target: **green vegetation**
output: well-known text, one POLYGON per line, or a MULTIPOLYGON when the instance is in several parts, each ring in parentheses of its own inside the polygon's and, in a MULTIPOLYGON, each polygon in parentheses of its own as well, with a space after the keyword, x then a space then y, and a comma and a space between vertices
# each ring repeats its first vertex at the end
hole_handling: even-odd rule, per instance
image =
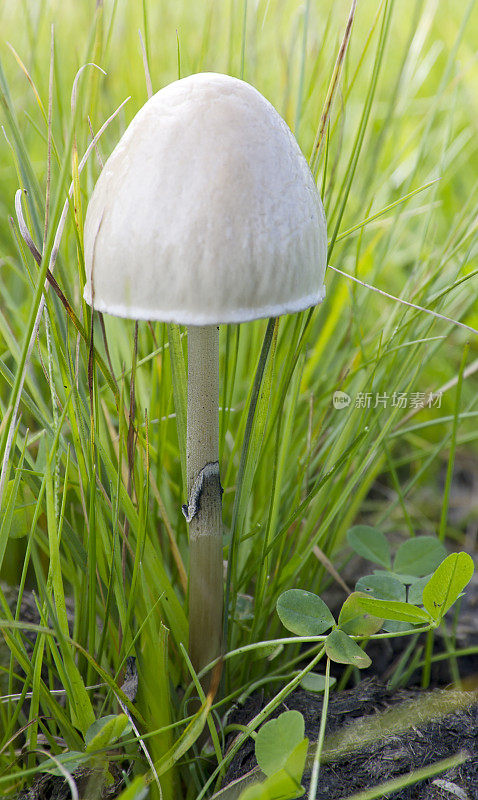
MULTIPOLYGON (((326 672, 321 686, 315 690, 324 692, 321 727, 312 764, 312 777, 308 797, 315 798, 320 762, 323 753, 326 715, 330 685, 330 662, 348 664, 360 669, 369 667, 372 661, 353 639, 357 638, 367 642, 376 638, 390 638, 396 634, 397 627, 384 634, 377 633, 390 621, 403 625, 402 634, 430 631, 439 626, 445 614, 458 599, 472 577, 474 570, 473 561, 467 553, 461 552, 442 559, 433 574, 428 577, 420 595, 416 592, 417 582, 413 576, 400 576, 406 586, 415 588, 416 603, 380 599, 388 583, 397 582, 390 574, 369 598, 364 592, 354 592, 345 600, 336 623, 333 616, 321 598, 309 592, 291 589, 283 593, 277 601, 277 612, 284 626, 291 632, 300 636, 303 642, 324 642, 320 655, 326 657, 326 672), (331 633, 320 635, 331 628, 331 633)), ((240 793, 239 800, 276 800, 302 796, 301 778, 306 764, 308 741, 304 736, 304 720, 299 711, 291 710, 266 723, 254 734, 255 720, 249 724, 247 734, 255 737, 255 751, 258 767, 266 779, 253 784, 240 793)), ((349 531, 349 540, 354 540, 358 553, 364 548, 365 541, 370 551, 387 551, 387 541, 380 532, 362 525, 360 530, 349 531)), ((412 545, 418 545, 430 555, 423 557, 422 568, 426 570, 436 561, 428 536, 405 541, 396 558, 412 545)), ((396 788, 412 782, 409 775, 396 788)), ((440 764, 438 770, 450 767, 448 759, 446 767, 440 764)), ((460 754, 453 764, 460 763, 460 754)), ((250 781, 249 777, 243 781, 246 786, 250 781)))
MULTIPOLYGON (((172 3, 19 1, 0 7, 0 176, 0 629, 0 794, 14 796, 44 769, 67 773, 79 763, 94 763, 90 797, 125 768, 123 800, 144 797, 202 799, 218 789, 234 749, 225 754, 222 718, 234 700, 266 685, 274 695, 253 722, 256 729, 321 660, 345 657, 344 679, 369 660, 356 640, 428 629, 426 649, 409 660, 429 685, 433 632, 470 577, 469 555, 445 552, 465 549, 466 518, 454 512, 454 467, 468 452, 477 456, 477 231, 475 47, 478 22, 471 3, 359 2, 348 45, 341 50, 351 5, 344 2, 172 3), (322 191, 329 229, 327 296, 321 307, 289 317, 220 329, 220 453, 228 609, 225 663, 213 666, 213 687, 206 698, 187 655, 188 530, 180 507, 186 500, 186 340, 181 328, 94 316, 84 301, 83 222, 88 201, 102 165, 146 96, 181 75, 207 70, 226 72, 251 82, 275 105, 294 131, 322 191), (341 570, 352 548, 380 570, 361 578, 336 621, 320 596, 341 570), (128 657, 136 658, 137 693, 123 679, 128 657), (197 759, 201 732, 210 729, 212 745, 197 759), (26 623, 20 605, 28 596, 37 621, 26 623), (292 621, 294 637, 282 638, 284 617, 292 621), (385 633, 372 632, 370 615, 386 625, 385 633), (389 548, 390 534, 406 543, 389 548)), ((300 781, 301 736, 282 761, 300 781)), ((459 680, 452 636, 446 640, 452 674, 459 680)))

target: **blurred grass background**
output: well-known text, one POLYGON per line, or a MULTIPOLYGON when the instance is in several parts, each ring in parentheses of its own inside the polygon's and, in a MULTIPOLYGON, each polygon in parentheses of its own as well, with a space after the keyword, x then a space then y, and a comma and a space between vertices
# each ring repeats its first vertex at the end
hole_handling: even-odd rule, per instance
MULTIPOLYGON (((78 668, 84 682, 94 684, 96 663, 117 680, 127 655, 135 653, 140 662, 141 712, 149 734, 186 714, 172 691, 189 678, 179 645, 186 640, 187 529, 180 510, 185 498, 182 468, 185 342, 181 330, 140 324, 136 354, 133 322, 104 318, 117 395, 96 365, 93 383, 94 442, 90 434, 88 343, 80 338, 51 290, 28 368, 11 453, 5 458, 12 406, 38 302, 39 270, 20 237, 13 202, 18 187, 27 188, 23 209, 35 243, 48 254, 71 179, 74 190, 54 276, 88 332, 91 318, 83 300, 82 226, 88 200, 102 165, 147 95, 146 60, 154 92, 178 77, 198 71, 223 71, 251 82, 275 105, 295 133, 306 157, 310 157, 350 8, 347 2, 104 2, 6 2, 0 5, 0 90, 3 133, 0 137, 0 451, 6 474, 0 521, 0 576, 11 584, 34 588, 44 617, 57 631, 64 594, 74 597, 76 613, 72 637, 94 657, 94 664, 80 653, 78 668), (96 145, 80 177, 76 165, 101 124, 129 97, 96 145), (47 191, 50 85, 52 150, 50 184, 47 191), (82 66, 92 62, 78 76, 75 111, 71 110, 72 87, 82 66), (133 463, 127 445, 128 429, 135 440, 133 463), (52 563, 53 542, 58 541, 58 558, 52 563), (133 373, 135 404, 130 403, 133 373)), ((321 152, 313 164, 329 221, 329 264, 389 293, 463 323, 464 328, 399 304, 329 269, 326 277, 327 297, 320 309, 278 321, 271 341, 243 475, 238 479, 252 385, 267 325, 266 321, 221 330, 221 469, 224 488, 225 555, 232 565, 231 647, 281 633, 273 608, 279 592, 294 586, 320 592, 330 578, 322 554, 341 566, 344 533, 358 517, 381 526, 386 533, 435 533, 469 547, 476 524, 476 504, 452 517, 454 464, 465 465, 467 480, 477 481, 477 327, 477 17, 474 2, 358 2, 349 46, 321 152), (416 411, 409 405, 412 393, 437 392, 445 386, 440 405, 416 411), (389 396, 385 407, 356 407, 355 398, 365 392, 389 396), (349 408, 335 409, 331 399, 337 389, 353 398, 349 408), (394 391, 408 394, 408 408, 391 405, 394 391)), ((29 746, 34 751, 38 724, 35 709, 45 703, 53 719, 48 730, 78 748, 77 721, 41 692, 42 682, 68 681, 72 653, 64 639, 58 653, 49 638, 38 637, 33 659, 19 628, 5 636, 12 655, 5 675, 11 689, 23 663, 23 688, 36 694, 30 709, 22 699, 0 707, 6 742, 17 724, 29 722, 29 746)), ((230 662, 229 684, 237 692, 270 672, 270 663, 246 658, 230 662)), ((162 732, 149 740, 153 759, 162 754, 171 734, 162 732)), ((95 320, 95 346, 110 370, 99 321, 95 320)), ((2 616, 20 617, 20 599, 13 610, 2 595, 2 616)), ((94 711, 115 704, 109 695, 91 698, 94 711)), ((276 677, 287 671, 287 663, 277 662, 276 677)), ((68 708, 74 709, 79 697, 71 691, 68 708)))

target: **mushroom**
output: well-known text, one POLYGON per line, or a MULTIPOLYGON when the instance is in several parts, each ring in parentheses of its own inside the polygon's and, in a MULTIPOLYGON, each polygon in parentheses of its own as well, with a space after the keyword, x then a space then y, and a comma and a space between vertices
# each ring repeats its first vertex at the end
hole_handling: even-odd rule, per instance
POLYGON ((325 214, 315 181, 291 131, 275 109, 255 88, 243 81, 218 73, 200 73, 174 82, 156 93, 138 112, 104 166, 89 203, 85 225, 86 300, 94 309, 123 317, 171 322, 187 326, 188 346, 187 469, 188 502, 182 507, 189 525, 189 653, 196 671, 220 655, 223 606, 222 509, 218 441, 219 437, 218 408, 219 388, 218 325, 278 316, 308 308, 323 300, 327 245, 325 214))

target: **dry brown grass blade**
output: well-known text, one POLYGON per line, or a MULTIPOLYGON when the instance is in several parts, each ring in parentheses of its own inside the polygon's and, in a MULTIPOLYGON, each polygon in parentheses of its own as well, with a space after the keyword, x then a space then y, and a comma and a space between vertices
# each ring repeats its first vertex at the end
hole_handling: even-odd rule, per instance
POLYGON ((331 561, 321 549, 316 545, 314 545, 313 552, 316 557, 334 579, 344 590, 348 596, 352 591, 348 586, 334 567, 331 561))
MULTIPOLYGON (((22 193, 27 194, 25 190, 20 189, 16 191, 15 200, 15 206, 18 224, 21 235, 25 243, 32 254, 39 267, 41 264, 42 258, 42 254, 36 246, 31 236, 23 215, 21 200, 22 193)), ((74 310, 54 277, 50 269, 47 269, 46 276, 46 280, 57 295, 76 329, 86 341, 84 329, 74 310)))
POLYGON ((20 68, 22 70, 31 86, 37 102, 43 116, 46 121, 47 118, 45 112, 45 110, 38 91, 28 70, 26 66, 17 52, 13 46, 8 42, 6 44, 12 53, 20 68))
POLYGON ((313 174, 321 151, 324 139, 325 132, 330 115, 335 94, 339 81, 348 46, 355 14, 357 0, 353 0, 341 45, 337 57, 324 104, 321 115, 319 127, 313 146, 309 162, 313 174))
POLYGON ((212 672, 211 679, 210 687, 208 691, 206 702, 208 709, 211 707, 218 690, 220 684, 224 662, 222 657, 220 657, 214 667, 212 672))

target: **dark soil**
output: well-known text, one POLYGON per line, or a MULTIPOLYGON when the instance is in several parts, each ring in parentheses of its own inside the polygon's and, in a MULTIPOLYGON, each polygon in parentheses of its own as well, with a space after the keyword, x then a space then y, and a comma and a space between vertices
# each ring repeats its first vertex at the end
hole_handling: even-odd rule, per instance
MULTIPOLYGON (((374 680, 367 680, 350 690, 331 694, 327 719, 326 738, 330 760, 321 765, 316 800, 337 800, 380 784, 464 751, 468 754, 467 760, 458 767, 384 797, 398 800, 478 800, 478 692, 460 692, 440 690, 425 693, 418 690, 402 690, 392 693, 374 680), (355 742, 354 749, 339 757, 336 753, 344 750, 346 740, 355 742), (459 708, 450 713, 450 707, 459 708)), ((306 735, 312 743, 317 740, 323 700, 310 692, 298 689, 271 716, 277 716, 285 710, 296 709, 304 715, 306 735)), ((249 739, 231 762, 224 786, 257 767, 253 741, 249 739)), ((266 703, 263 698, 252 696, 231 714, 228 721, 235 724, 247 725, 266 703)), ((306 790, 310 787, 307 772, 301 782, 306 790)))
MULTIPOLYGON (((76 770, 73 774, 74 779, 80 798, 101 798, 101 800, 111 800, 117 796, 124 787, 124 775, 116 764, 109 764, 110 781, 106 782, 102 771, 97 773, 87 768, 76 770)), ((45 774, 36 780, 31 788, 18 796, 18 800, 71 800, 72 794, 68 782, 63 778, 45 774)))

